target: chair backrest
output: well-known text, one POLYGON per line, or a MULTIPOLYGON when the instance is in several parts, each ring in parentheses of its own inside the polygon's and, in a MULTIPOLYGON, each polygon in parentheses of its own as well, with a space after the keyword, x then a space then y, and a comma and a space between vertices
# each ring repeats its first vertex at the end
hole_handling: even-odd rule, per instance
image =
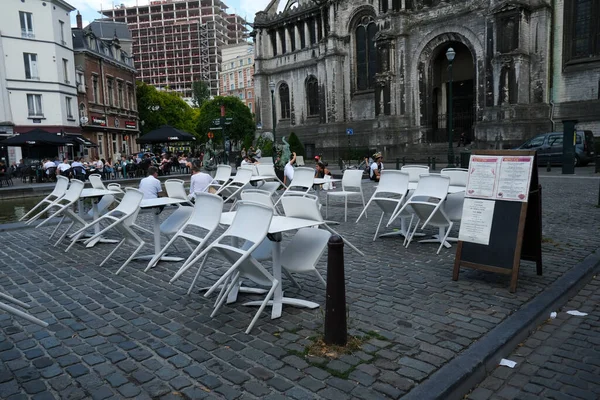
POLYGON ((223 236, 231 236, 255 243, 260 243, 265 237, 268 231, 274 212, 274 208, 265 205, 252 202, 239 201, 236 213, 232 223, 223 236))
POLYGON ((110 183, 107 185, 107 189, 113 191, 121 193, 124 193, 122 189, 120 184, 116 183, 110 183))
POLYGON ((450 185, 457 186, 461 186, 466 187, 467 183, 468 175, 468 169, 456 168, 445 168, 441 170, 441 175, 448 176, 450 179, 450 185))
POLYGON ((293 179, 291 183, 288 187, 293 187, 312 188, 314 180, 315 171, 312 168, 301 167, 294 169, 294 174, 293 179))
POLYGON ((273 201, 270 192, 258 189, 246 189, 241 192, 241 200, 244 201, 253 202, 273 207, 273 201))
POLYGON ((257 167, 259 176, 271 176, 276 177, 276 172, 275 174, 274 166, 271 164, 258 164, 257 167))
POLYGON ((140 208, 140 204, 143 199, 143 193, 137 189, 133 188, 126 188, 126 191, 121 202, 112 212, 118 212, 130 215, 140 208))
POLYGON ((57 177, 57 181, 55 187, 51 193, 50 196, 58 197, 62 197, 64 195, 68 188, 69 184, 69 179, 64 176, 60 175, 58 176, 57 177))
POLYGON ((219 224, 221 215, 223 208, 223 199, 217 195, 204 192, 197 193, 193 212, 186 224, 196 226, 211 231, 219 224))
POLYGON ((401 171, 407 172, 409 175, 409 181, 412 182, 418 182, 421 175, 429 172, 429 167, 427 166, 415 165, 407 165, 401 167, 401 171))
POLYGON ((169 179, 165 181, 165 187, 168 197, 187 200, 187 194, 184 187, 184 181, 177 179, 169 179))
POLYGON ((348 189, 356 188, 362 191, 362 182, 363 170, 348 170, 350 169, 344 171, 342 179, 342 187, 344 191, 348 189))
POLYGON ((218 165, 217 168, 215 175, 213 179, 213 180, 218 182, 221 183, 226 182, 230 179, 231 173, 231 169, 232 169, 230 165, 218 165))
POLYGON ((93 174, 88 177, 88 178, 93 188, 96 189, 106 190, 106 188, 101 179, 101 176, 98 174, 93 174))
POLYGON ((393 170, 382 170, 381 173, 380 180, 377 188, 375 193, 390 193, 402 195, 406 194, 408 190, 409 181, 410 177, 408 173, 403 171, 393 170))
POLYGON ((273 164, 273 157, 261 157, 259 161, 260 163, 267 164, 273 164))
POLYGON ((287 196, 287 195, 281 198, 281 202, 284 210, 285 216, 306 219, 321 222, 323 218, 319 209, 319 200, 314 196, 306 195, 308 196, 297 196, 293 195, 287 196))
POLYGON ((236 175, 234 176, 232 182, 230 183, 234 183, 244 185, 249 183, 251 178, 253 174, 253 169, 241 168, 236 171, 236 175))
POLYGON ((417 187, 411 199, 424 198, 435 198, 441 200, 445 199, 447 195, 450 182, 450 178, 447 176, 443 176, 439 174, 422 174, 419 179, 417 187))
POLYGON ((61 203, 64 202, 73 203, 78 200, 84 187, 84 183, 81 181, 76 179, 72 179, 69 187, 66 191, 64 196, 60 199, 61 203))
POLYGON ((299 167, 305 166, 305 164, 303 156, 296 156, 296 166, 299 167))
POLYGON ((259 174, 258 170, 256 165, 241 165, 238 169, 239 172, 239 169, 246 169, 252 171, 252 175, 256 175, 255 176, 259 174))

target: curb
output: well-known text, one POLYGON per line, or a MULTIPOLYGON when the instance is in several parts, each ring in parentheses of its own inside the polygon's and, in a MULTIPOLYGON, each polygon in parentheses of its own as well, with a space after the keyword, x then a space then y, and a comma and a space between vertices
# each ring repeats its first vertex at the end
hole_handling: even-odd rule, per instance
POLYGON ((600 249, 592 253, 554 282, 548 288, 538 295, 484 336, 408 393, 402 398, 407 400, 442 399, 461 399, 473 388, 498 366, 500 359, 509 354, 543 322, 549 318, 549 314, 562 306, 582 288, 593 274, 600 269, 600 249))

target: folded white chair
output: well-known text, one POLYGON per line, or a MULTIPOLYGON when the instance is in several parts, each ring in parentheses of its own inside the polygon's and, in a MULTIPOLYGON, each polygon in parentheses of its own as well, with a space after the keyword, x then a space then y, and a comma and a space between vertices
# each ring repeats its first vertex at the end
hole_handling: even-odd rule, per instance
POLYGON ((107 189, 102 181, 101 176, 98 174, 91 174, 88 178, 91 184, 94 189, 107 190, 107 189))
POLYGON ((44 206, 48 206, 63 196, 67 190, 69 183, 69 179, 66 177, 61 175, 57 175, 56 178, 57 179, 56 184, 52 192, 47 196, 43 199, 33 208, 19 219, 20 222, 28 218, 32 215, 35 215, 35 219, 39 218, 42 213, 34 214, 35 211, 44 206))
POLYGON ((304 157, 302 156, 296 156, 296 165, 297 167, 301 167, 305 166, 304 157))
POLYGON ((194 243, 195 247, 173 278, 169 281, 172 283, 191 267, 194 261, 196 256, 218 228, 223 206, 223 199, 219 196, 207 193, 198 193, 194 207, 187 207, 193 211, 190 217, 172 237, 166 245, 162 248, 160 252, 153 257, 144 271, 147 271, 155 265, 167 251, 170 246, 174 244, 177 239, 182 239, 194 243), (197 234, 195 229, 201 229, 203 233, 203 237, 197 234))
POLYGON ((146 243, 132 230, 132 226, 140 209, 140 204, 143 198, 143 193, 137 189, 127 188, 122 201, 116 208, 110 211, 96 220, 85 226, 71 235, 73 241, 66 250, 68 251, 79 237, 87 230, 98 224, 106 223, 107 225, 92 237, 83 241, 86 245, 104 234, 108 231, 114 229, 121 234, 123 238, 102 262, 99 266, 103 266, 110 257, 126 242, 137 247, 134 251, 121 267, 117 270, 116 274, 120 273, 123 269, 137 254, 143 247, 146 243))
MULTIPOLYGON (((356 221, 358 223, 367 209, 372 203, 377 205, 382 211, 381 217, 377 226, 373 241, 375 241, 377 237, 382 221, 385 215, 389 215, 389 222, 400 209, 405 201, 405 197, 408 191, 409 178, 409 174, 405 172, 396 170, 382 170, 380 180, 376 190, 361 213, 356 221)), ((405 215, 400 215, 400 218, 411 218, 410 214, 406 213, 405 215)))
POLYGON ((257 167, 259 176, 268 177, 269 180, 260 181, 259 189, 267 191, 273 194, 278 190, 280 186, 286 187, 281 180, 277 177, 273 164, 259 164, 255 167, 257 167))
POLYGON ((292 217, 311 220, 321 223, 320 225, 333 234, 340 236, 349 247, 364 257, 364 253, 358 249, 341 235, 330 227, 322 217, 319 207, 319 200, 317 196, 309 194, 299 193, 295 195, 291 193, 290 194, 281 199, 284 212, 287 217, 292 217))
POLYGON ((296 286, 300 287, 291 274, 292 273, 311 273, 315 274, 322 284, 326 287, 326 282, 316 268, 316 265, 326 249, 331 234, 329 231, 321 229, 304 228, 297 231, 297 232, 283 251, 280 260, 282 269, 296 286))
POLYGON ((406 165, 401 167, 401 171, 409 174, 409 182, 416 183, 418 183, 421 175, 430 173, 429 172, 429 168, 428 166, 416 165, 406 165))
POLYGON ((271 287, 246 331, 247 335, 251 331, 268 302, 272 297, 279 282, 257 261, 252 257, 252 253, 266 237, 273 215, 273 208, 257 203, 240 201, 235 217, 227 230, 196 257, 200 259, 214 250, 228 261, 233 264, 205 294, 206 298, 221 286, 221 291, 218 297, 216 306, 211 316, 214 316, 225 301, 233 288, 238 286, 238 281, 242 278, 250 280, 261 286, 271 287), (231 239, 252 243, 251 247, 245 250, 226 243, 231 239))
POLYGON ((225 197, 225 202, 233 201, 233 205, 239 199, 239 195, 241 191, 249 187, 249 185, 252 175, 252 169, 247 169, 241 168, 237 170, 236 174, 230 182, 220 188, 215 194, 225 197))
POLYGON ((315 171, 313 169, 304 167, 294 168, 294 174, 292 182, 288 184, 288 186, 281 196, 275 204, 277 206, 283 197, 288 195, 294 193, 308 194, 312 189, 314 182, 315 171))
MULTIPOLYGON (((347 221, 347 208, 348 198, 354 196, 361 196, 363 208, 365 207, 365 201, 362 186, 362 180, 363 170, 345 170, 343 174, 341 185, 342 185, 342 191, 329 191, 326 195, 326 218, 328 218, 328 209, 329 197, 343 197, 345 208, 344 221, 347 221)), ((365 211, 365 217, 367 217, 366 209, 365 211)))
POLYGON ((224 165, 222 164, 217 166, 217 171, 216 169, 215 175, 211 183, 207 188, 206 191, 209 191, 209 187, 217 191, 228 182, 231 178, 231 171, 232 169, 230 165, 224 165))
MULTIPOLYGON (((462 218, 463 207, 465 198, 465 192, 463 191, 461 192, 453 193, 449 193, 447 196, 443 206, 443 209, 448 218, 453 222, 460 222, 462 218)), ((454 242, 458 241, 458 237, 453 237, 447 236, 446 241, 450 242, 454 242)), ((451 183, 452 185, 452 178, 451 183)))
POLYGON ((399 214, 405 209, 410 208, 417 219, 415 226, 407 241, 406 247, 408 247, 413 238, 420 221, 424 221, 421 227, 421 231, 425 226, 430 225, 439 228, 439 234, 437 239, 421 241, 422 243, 435 242, 440 243, 437 253, 438 255, 443 245, 448 245, 446 240, 453 223, 445 213, 442 207, 446 198, 449 186, 450 179, 449 177, 436 174, 429 174, 427 175, 421 175, 418 185, 413 195, 404 205, 398 214, 399 214))
POLYGON ((458 168, 445 168, 441 170, 441 175, 450 177, 450 185, 455 186, 466 187, 468 178, 468 169, 458 168))

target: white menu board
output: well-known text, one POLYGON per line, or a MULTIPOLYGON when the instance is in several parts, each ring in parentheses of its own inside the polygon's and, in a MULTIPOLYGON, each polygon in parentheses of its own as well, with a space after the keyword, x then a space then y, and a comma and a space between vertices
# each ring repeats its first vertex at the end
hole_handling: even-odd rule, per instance
POLYGON ((489 242, 495 205, 495 201, 491 200, 485 200, 469 198, 465 198, 463 208, 463 212, 460 227, 458 240, 466 242, 470 242, 489 246, 489 242))
POLYGON ((466 197, 488 198, 491 199, 495 198, 498 169, 501 157, 497 156, 472 155, 470 158, 469 171, 468 179, 466 189, 466 197))
POLYGON ((497 188, 495 198, 499 200, 527 202, 532 171, 533 156, 502 156, 497 188))

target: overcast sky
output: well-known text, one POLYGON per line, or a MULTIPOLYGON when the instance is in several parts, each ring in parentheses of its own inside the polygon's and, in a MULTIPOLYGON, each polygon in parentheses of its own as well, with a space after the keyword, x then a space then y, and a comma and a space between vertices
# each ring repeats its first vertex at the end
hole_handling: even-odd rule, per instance
MULTIPOLYGON (((83 21, 83 27, 95 19, 100 18, 99 11, 113 8, 113 4, 117 5, 124 4, 127 6, 148 4, 149 0, 120 0, 115 1, 105 0, 67 0, 67 2, 79 10, 82 15, 83 21)), ((225 4, 229 7, 228 13, 236 13, 245 18, 250 22, 253 21, 255 13, 264 9, 271 0, 224 0, 225 4)), ((71 13, 72 26, 76 25, 75 19, 76 11, 71 13)))

